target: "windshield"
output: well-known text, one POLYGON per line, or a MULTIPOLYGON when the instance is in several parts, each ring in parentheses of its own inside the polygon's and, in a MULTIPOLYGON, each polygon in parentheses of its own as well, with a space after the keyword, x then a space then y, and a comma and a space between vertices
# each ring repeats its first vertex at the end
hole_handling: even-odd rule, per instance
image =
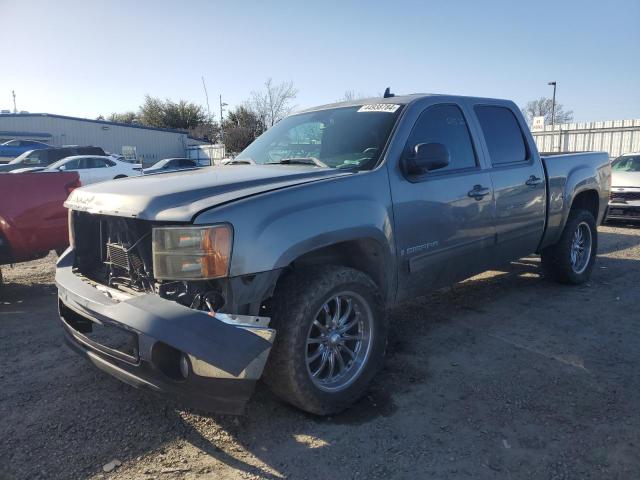
POLYGON ((612 170, 615 171, 636 172, 640 172, 640 155, 636 155, 634 156, 623 156, 619 157, 612 162, 612 170))
POLYGON ((11 161, 10 164, 19 164, 24 163, 28 164, 33 163, 39 163, 40 159, 40 154, 38 150, 30 150, 23 153, 11 161))
POLYGON ((260 164, 307 164, 311 166, 338 168, 356 168, 362 170, 371 169, 376 165, 400 111, 400 105, 387 105, 386 112, 359 106, 328 109, 287 117, 264 133, 235 158, 236 162, 243 160, 260 164))

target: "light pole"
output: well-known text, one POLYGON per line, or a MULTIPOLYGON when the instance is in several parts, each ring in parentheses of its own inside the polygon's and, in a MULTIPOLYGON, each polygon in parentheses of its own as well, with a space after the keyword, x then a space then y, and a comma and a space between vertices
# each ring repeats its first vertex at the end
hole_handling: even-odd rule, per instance
POLYGON ((547 85, 552 85, 553 87, 552 109, 552 119, 551 117, 552 125, 552 130, 555 124, 555 112, 556 92, 557 83, 556 81, 552 81, 547 83, 549 84, 547 85))
POLYGON ((224 110, 223 107, 228 105, 227 103, 223 103, 221 93, 219 97, 220 107, 220 137, 221 143, 225 144, 224 143, 224 138, 223 119, 223 114, 224 110))

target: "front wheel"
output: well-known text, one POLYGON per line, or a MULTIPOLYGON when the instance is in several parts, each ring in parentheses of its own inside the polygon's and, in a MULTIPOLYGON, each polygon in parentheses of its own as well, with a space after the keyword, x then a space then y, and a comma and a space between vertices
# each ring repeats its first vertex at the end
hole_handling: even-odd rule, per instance
POLYGON ((284 400, 305 411, 320 415, 336 413, 347 408, 364 394, 369 384, 381 366, 384 355, 387 334, 385 313, 377 287, 371 279, 362 272, 344 267, 327 266, 302 269, 291 274, 281 282, 276 291, 273 304, 272 326, 276 329, 276 339, 265 372, 265 381, 274 393, 284 400))
POLYGON ((114 180, 117 179, 127 178, 127 175, 119 174, 121 175, 116 175, 114 178, 114 180))
POLYGON ((570 212, 567 222, 558 243, 544 249, 541 254, 543 268, 558 282, 577 285, 586 282, 589 278, 595 262, 598 242, 596 222, 591 212, 579 209, 570 212))

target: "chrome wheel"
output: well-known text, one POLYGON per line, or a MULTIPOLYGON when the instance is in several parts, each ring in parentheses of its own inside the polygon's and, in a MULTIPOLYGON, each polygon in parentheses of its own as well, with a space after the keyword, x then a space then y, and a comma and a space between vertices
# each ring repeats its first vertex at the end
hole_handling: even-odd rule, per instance
POLYGON ((591 259, 592 241, 592 233, 589 225, 585 222, 581 222, 577 227, 574 233, 571 244, 570 256, 571 268, 576 274, 580 274, 585 271, 591 259))
POLYGON ((353 292, 342 292, 328 299, 316 314, 307 334, 306 355, 307 370, 312 381, 321 390, 334 392, 343 390, 353 383, 363 370, 370 354, 373 330, 373 314, 366 301, 359 295, 353 292))

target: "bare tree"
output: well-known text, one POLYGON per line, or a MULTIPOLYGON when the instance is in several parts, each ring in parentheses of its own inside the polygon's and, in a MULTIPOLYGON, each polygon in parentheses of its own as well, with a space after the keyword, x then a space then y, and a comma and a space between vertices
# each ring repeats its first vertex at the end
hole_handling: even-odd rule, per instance
POLYGON ((337 100, 339 102, 345 102, 359 100, 372 97, 372 95, 362 94, 364 93, 357 92, 354 90, 346 90, 344 93, 343 97, 337 100))
POLYGON ((263 90, 251 92, 251 98, 249 104, 251 109, 262 122, 265 126, 270 127, 289 114, 293 109, 292 101, 296 98, 298 91, 293 85, 292 81, 275 84, 270 77, 265 83, 263 90))
MULTIPOLYGON (((532 125, 533 117, 540 116, 545 117, 545 124, 552 124, 552 110, 553 102, 551 98, 545 97, 540 98, 529 102, 523 107, 521 109, 529 125, 532 125)), ((556 103, 555 108, 555 124, 572 122, 573 118, 573 111, 569 110, 565 111, 562 104, 556 103)))

